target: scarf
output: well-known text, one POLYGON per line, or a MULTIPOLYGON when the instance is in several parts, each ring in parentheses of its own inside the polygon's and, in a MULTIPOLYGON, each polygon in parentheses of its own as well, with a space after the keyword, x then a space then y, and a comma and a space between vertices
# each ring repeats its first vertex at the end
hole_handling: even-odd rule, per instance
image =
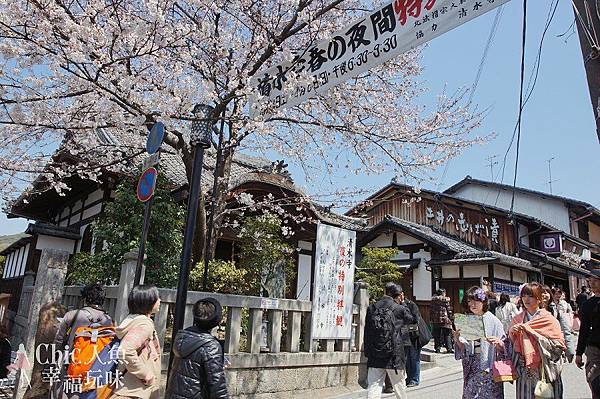
POLYGON ((563 334, 558 320, 551 315, 546 309, 540 309, 537 316, 535 316, 530 320, 524 323, 525 318, 527 311, 525 310, 512 318, 511 327, 518 324, 524 324, 527 330, 523 332, 516 332, 510 331, 510 337, 513 343, 515 351, 523 356, 526 367, 531 368, 539 369, 541 364, 541 355, 540 348, 535 333, 536 333, 551 341, 557 341, 564 348, 566 347, 563 334))

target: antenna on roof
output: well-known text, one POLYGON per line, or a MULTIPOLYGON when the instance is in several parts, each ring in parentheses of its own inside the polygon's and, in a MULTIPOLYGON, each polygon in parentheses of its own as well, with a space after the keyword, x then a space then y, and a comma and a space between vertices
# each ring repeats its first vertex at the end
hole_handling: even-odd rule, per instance
POLYGON ((549 179, 548 182, 549 186, 550 194, 553 194, 552 183, 557 181, 559 180, 553 180, 552 177, 551 167, 551 163, 555 158, 556 157, 551 157, 551 158, 546 160, 546 161, 548 164, 549 179))
POLYGON ((494 175, 493 168, 495 167, 493 166, 498 164, 498 161, 494 161, 494 159, 498 157, 498 155, 493 155, 486 158, 487 161, 488 159, 488 164, 485 165, 490 168, 491 176, 491 182, 494 182, 494 175))

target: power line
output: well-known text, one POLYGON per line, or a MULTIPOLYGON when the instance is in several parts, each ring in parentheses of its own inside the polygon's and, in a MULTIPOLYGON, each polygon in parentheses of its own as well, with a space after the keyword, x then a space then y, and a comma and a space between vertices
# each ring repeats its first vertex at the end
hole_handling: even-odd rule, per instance
MULTIPOLYGON (((504 4, 498 8, 483 52, 473 84, 471 86, 469 98, 467 104, 469 104, 473 101, 474 94, 480 80, 487 57, 497 31, 499 24, 501 18, 504 10, 504 4)), ((446 162, 443 173, 436 186, 438 191, 443 183, 447 173, 449 165, 451 161, 449 158, 446 162)))
MULTIPOLYGON (((536 86, 540 68, 543 45, 547 32, 555 16, 558 5, 558 0, 553 0, 550 5, 545 26, 539 44, 536 58, 529 81, 532 84, 528 84, 529 91, 528 92, 526 98, 521 107, 524 108, 529 101, 534 91, 536 86)), ((508 156, 515 140, 520 121, 518 119, 515 124, 509 145, 503 157, 502 166, 497 175, 501 175, 500 182, 504 183, 505 171, 508 156)), ((498 191, 494 205, 497 205, 501 191, 498 191)), ((518 112, 521 113, 522 109, 518 112)), ((497 181, 498 176, 496 178, 497 181)))
POLYGON ((522 43, 522 50, 520 74, 520 84, 519 107, 519 112, 517 125, 518 127, 517 136, 516 153, 514 174, 512 195, 511 198, 510 214, 512 214, 514 209, 514 204, 517 178, 518 172, 519 154, 520 150, 521 128, 523 105, 524 78, 525 76, 525 60, 526 40, 527 18, 527 0, 524 0, 523 5, 523 20, 522 43))

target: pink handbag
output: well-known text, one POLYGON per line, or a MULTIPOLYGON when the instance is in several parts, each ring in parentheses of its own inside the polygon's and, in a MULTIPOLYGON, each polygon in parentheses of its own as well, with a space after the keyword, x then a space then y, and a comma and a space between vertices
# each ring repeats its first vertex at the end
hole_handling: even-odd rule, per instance
POLYGON ((493 381, 497 383, 506 382, 511 382, 517 380, 517 375, 516 370, 511 360, 497 360, 493 363, 492 367, 493 381))

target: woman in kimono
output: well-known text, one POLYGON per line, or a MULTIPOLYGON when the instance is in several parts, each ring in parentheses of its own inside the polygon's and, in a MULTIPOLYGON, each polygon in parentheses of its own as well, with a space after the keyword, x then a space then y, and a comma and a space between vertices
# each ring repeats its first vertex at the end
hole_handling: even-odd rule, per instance
POLYGON ((521 290, 520 296, 524 307, 523 311, 514 317, 511 324, 509 335, 513 350, 513 361, 515 365, 518 377, 516 385, 516 399, 534 399, 535 388, 544 373, 545 381, 551 384, 555 399, 563 398, 563 388, 560 375, 562 366, 561 358, 565 348, 564 338, 558 320, 549 312, 543 308, 544 300, 544 288, 536 282, 525 285, 521 290))
POLYGON ((460 335, 460 330, 454 331, 455 345, 455 359, 462 360, 463 372, 463 399, 485 398, 490 399, 503 399, 503 383, 494 383, 491 369, 496 357, 496 353, 505 353, 504 341, 505 335, 503 326, 498 318, 488 311, 488 301, 484 290, 479 287, 472 287, 465 294, 463 301, 463 306, 468 313, 483 317, 484 330, 486 338, 474 341, 468 341, 460 335))

